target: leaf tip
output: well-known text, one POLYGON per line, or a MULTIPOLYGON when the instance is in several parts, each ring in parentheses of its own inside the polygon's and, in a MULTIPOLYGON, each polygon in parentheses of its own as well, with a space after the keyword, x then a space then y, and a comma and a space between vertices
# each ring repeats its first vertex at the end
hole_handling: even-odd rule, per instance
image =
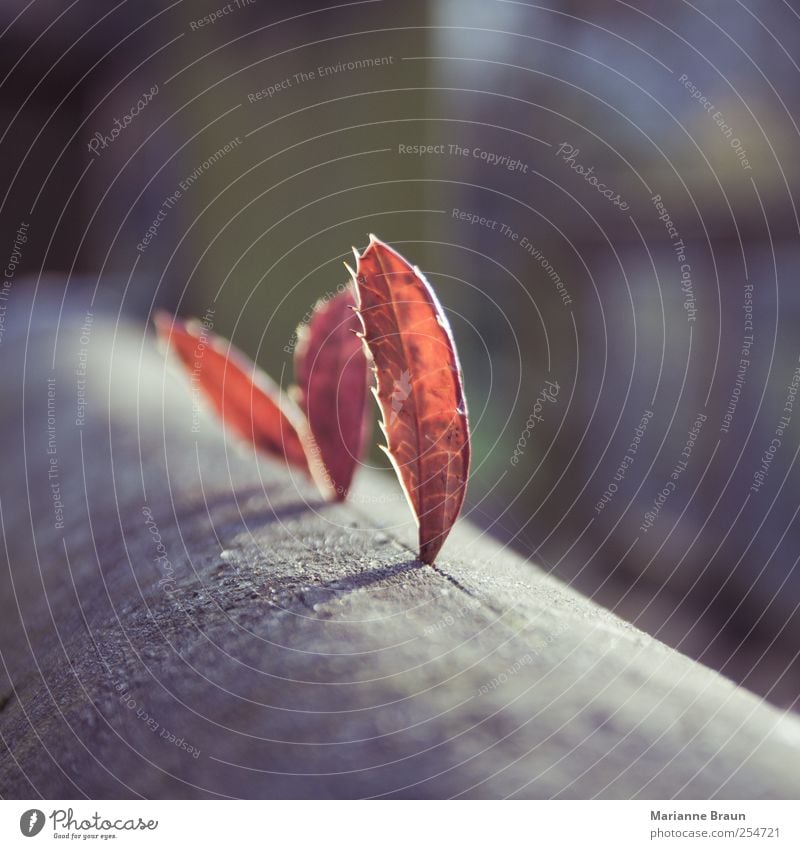
POLYGON ((152 313, 152 322, 157 332, 161 335, 168 335, 169 331, 175 322, 175 317, 167 311, 162 309, 158 309, 152 313))
POLYGON ((388 249, 388 246, 378 237, 373 233, 369 233, 368 236, 369 242, 367 247, 364 252, 364 256, 371 251, 380 251, 384 249, 388 249))

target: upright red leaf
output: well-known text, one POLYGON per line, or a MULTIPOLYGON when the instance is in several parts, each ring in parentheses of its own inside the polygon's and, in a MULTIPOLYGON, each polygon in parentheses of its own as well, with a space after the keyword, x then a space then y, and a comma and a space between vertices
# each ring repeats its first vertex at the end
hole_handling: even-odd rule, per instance
POLYGON ((449 325, 436 296, 422 274, 392 249, 371 235, 369 247, 357 259, 358 313, 362 321, 365 341, 374 362, 377 384, 376 397, 382 410, 382 427, 387 439, 386 452, 392 462, 419 525, 419 559, 432 565, 457 517, 464 501, 470 456, 469 428, 460 367, 449 325))
POLYGON ((302 435, 305 428, 302 414, 273 381, 242 353, 196 321, 182 321, 160 311, 153 318, 160 339, 176 352, 187 371, 193 386, 201 390, 220 415, 224 426, 265 453, 283 458, 290 464, 309 473, 302 435))
MULTIPOLYGON (((308 323, 298 329, 298 342, 295 351, 296 398, 307 419, 322 466, 322 473, 333 499, 345 500, 357 465, 362 457, 368 432, 368 365, 359 334, 361 327, 355 312, 355 298, 353 288, 349 287, 331 299, 318 302, 308 323)), ((308 460, 313 468, 317 461, 313 457, 308 460)))

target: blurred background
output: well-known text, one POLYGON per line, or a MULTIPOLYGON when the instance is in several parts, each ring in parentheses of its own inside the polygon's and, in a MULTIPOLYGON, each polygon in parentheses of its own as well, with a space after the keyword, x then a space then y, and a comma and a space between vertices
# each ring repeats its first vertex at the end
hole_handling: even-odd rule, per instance
MULTIPOLYGON (((5 0, 0 9, 0 181, 4 276, 0 307, 23 286, 62 296, 72 287, 95 287, 97 306, 145 325, 155 307, 203 317, 285 384, 290 378, 295 326, 316 301, 346 279, 342 261, 374 231, 425 270, 447 310, 460 351, 474 431, 474 464, 465 516, 631 622, 784 707, 795 707, 800 693, 800 551, 798 471, 800 320, 798 190, 800 16, 791 2, 678 2, 449 0, 319 3, 242 0, 204 2, 5 0)), ((1 323, 0 348, 17 331, 1 323)))

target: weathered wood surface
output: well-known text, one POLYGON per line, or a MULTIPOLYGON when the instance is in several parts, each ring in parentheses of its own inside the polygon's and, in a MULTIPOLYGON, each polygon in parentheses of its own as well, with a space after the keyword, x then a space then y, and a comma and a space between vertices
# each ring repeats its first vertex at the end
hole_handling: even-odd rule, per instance
POLYGON ((68 307, 58 331, 55 370, 51 373, 55 325, 37 318, 26 337, 28 313, 20 306, 1 345, 3 469, 0 491, 4 545, 0 570, 0 793, 5 797, 398 797, 798 797, 800 793, 800 722, 651 639, 462 524, 447 543, 437 569, 417 565, 409 548, 415 539, 405 506, 393 482, 365 475, 351 505, 325 505, 280 467, 227 445, 214 422, 202 414, 192 434, 192 396, 141 330, 96 317, 87 346, 80 343, 83 311, 68 307), (75 426, 80 347, 87 349, 86 423, 75 426), (56 456, 65 528, 57 528, 48 472, 56 456), (48 382, 55 377, 55 456, 48 451, 48 382), (159 538, 169 559, 157 561, 159 538))

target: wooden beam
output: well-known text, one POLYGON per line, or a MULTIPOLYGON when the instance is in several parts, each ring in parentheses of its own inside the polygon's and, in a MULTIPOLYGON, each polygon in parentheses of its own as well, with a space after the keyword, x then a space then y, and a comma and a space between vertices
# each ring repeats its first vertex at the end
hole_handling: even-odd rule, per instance
POLYGON ((4 797, 433 797, 796 798, 800 793, 800 723, 616 618, 464 524, 447 543, 437 568, 421 567, 413 558, 406 507, 393 481, 365 473, 350 505, 327 505, 279 465, 227 444, 212 418, 192 410, 193 397, 142 330, 98 313, 87 323, 88 304, 75 295, 57 326, 58 299, 38 298, 29 333, 30 303, 20 291, 1 348, 3 467, 0 492, 3 545, 0 572, 0 793, 4 797))

